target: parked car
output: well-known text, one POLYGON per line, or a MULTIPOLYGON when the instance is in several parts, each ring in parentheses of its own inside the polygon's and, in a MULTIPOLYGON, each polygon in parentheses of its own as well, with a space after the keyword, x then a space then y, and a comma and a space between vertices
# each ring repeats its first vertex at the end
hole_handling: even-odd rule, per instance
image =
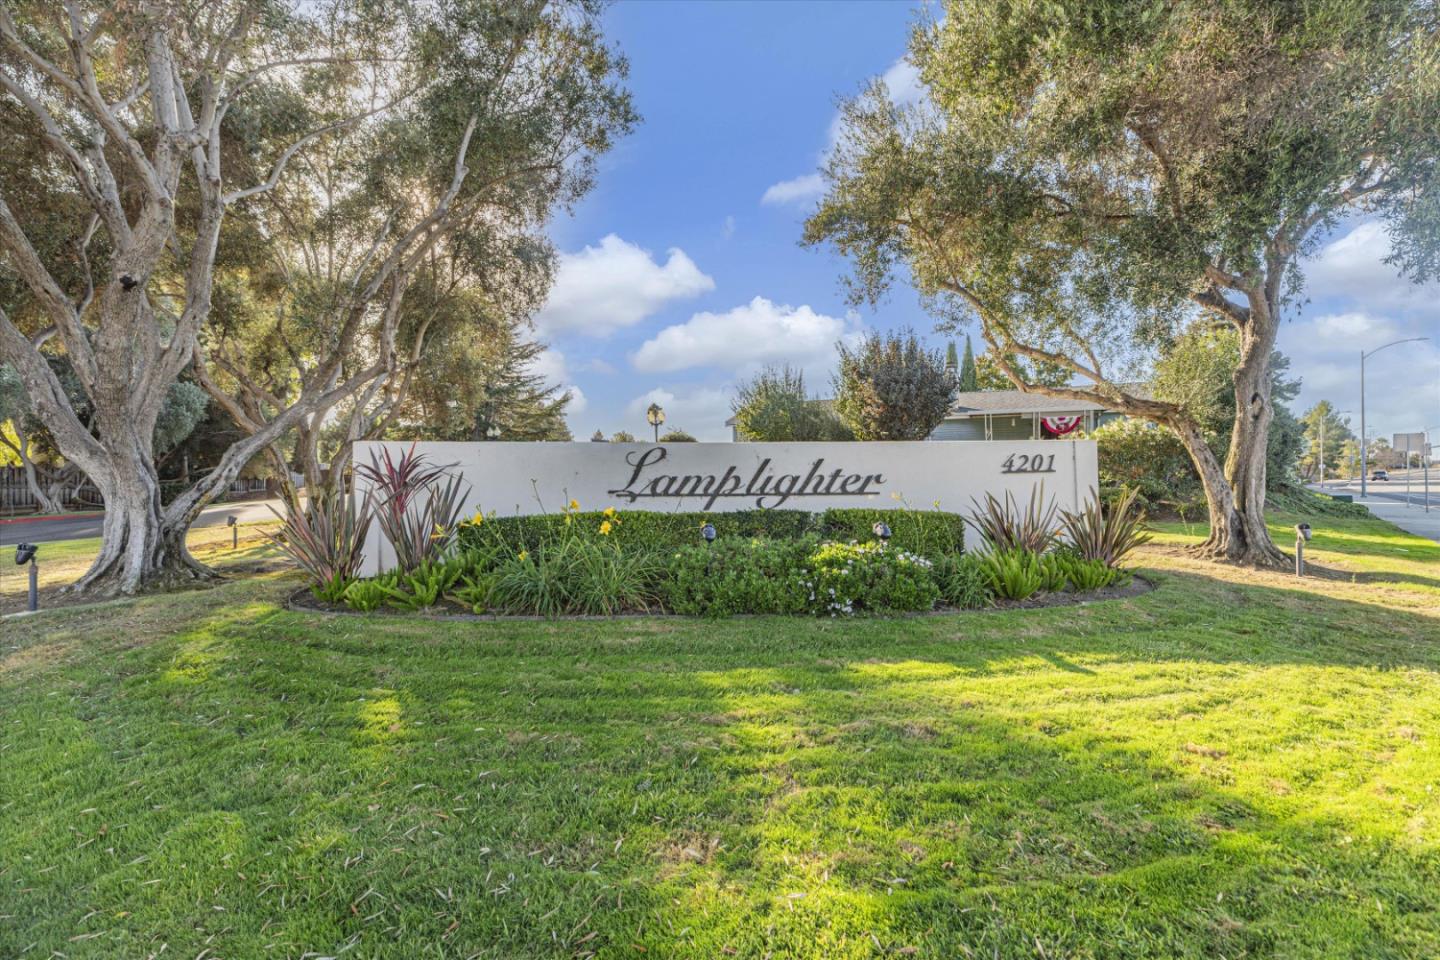
POLYGON ((1370 479, 1373 481, 1389 481, 1388 472, 1383 469, 1376 469, 1373 473, 1370 479))

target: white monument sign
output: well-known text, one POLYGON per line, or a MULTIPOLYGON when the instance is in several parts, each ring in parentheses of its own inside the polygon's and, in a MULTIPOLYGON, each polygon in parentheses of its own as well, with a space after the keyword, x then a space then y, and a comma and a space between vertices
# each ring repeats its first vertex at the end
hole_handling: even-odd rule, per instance
MULTIPOLYGON (((1045 441, 769 443, 427 442, 386 441, 356 443, 354 463, 365 464, 386 448, 394 458, 412 447, 431 464, 447 467, 468 485, 466 516, 478 512, 503 516, 556 512, 573 499, 584 509, 723 512, 751 509, 798 509, 818 512, 833 507, 854 507, 931 509, 938 500, 942 509, 966 514, 988 492, 1002 498, 1007 491, 1026 501, 1038 485, 1060 507, 1077 510, 1099 485, 1095 441, 1045 441)), ((377 527, 372 526, 364 572, 376 573, 387 552, 377 527)), ((363 497, 369 484, 356 473, 357 494, 363 497)))

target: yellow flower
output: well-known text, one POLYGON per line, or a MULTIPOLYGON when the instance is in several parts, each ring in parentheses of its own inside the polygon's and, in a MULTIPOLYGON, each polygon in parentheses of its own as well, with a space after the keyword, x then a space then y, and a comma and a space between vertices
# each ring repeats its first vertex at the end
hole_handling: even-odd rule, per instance
POLYGON ((891 499, 898 502, 902 499, 902 495, 899 491, 891 493, 891 499))
POLYGON ((580 508, 578 501, 572 498, 569 503, 569 509, 573 511, 578 511, 580 508))
POLYGON ((603 535, 609 535, 612 529, 612 523, 608 520, 604 520, 599 527, 599 533, 603 535))
POLYGON ((613 519, 616 515, 617 512, 613 506, 607 507, 603 512, 604 517, 613 519))
POLYGON ((564 516, 564 522, 568 527, 572 522, 572 515, 567 512, 564 516))
POLYGON ((444 527, 438 523, 436 523, 431 538, 433 540, 438 540, 443 538, 447 535, 444 527))
POLYGON ((484 521, 484 517, 483 512, 477 510, 477 511, 471 519, 471 522, 476 525, 481 525, 484 521))
POLYGON ((933 507, 938 510, 941 505, 940 499, 933 500, 933 507))
POLYGON ((529 554, 527 550, 521 550, 517 556, 518 560, 522 562, 528 560, 529 554))

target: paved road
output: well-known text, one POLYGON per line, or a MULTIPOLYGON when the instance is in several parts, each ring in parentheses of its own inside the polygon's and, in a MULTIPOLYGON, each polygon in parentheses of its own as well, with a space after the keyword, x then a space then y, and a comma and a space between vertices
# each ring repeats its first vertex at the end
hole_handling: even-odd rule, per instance
MULTIPOLYGON (((1394 471, 1390 481, 1372 481, 1368 482, 1367 498, 1404 504, 1408 502, 1416 506, 1423 506, 1425 502, 1425 485, 1422 470, 1411 470, 1407 489, 1405 471, 1394 471)), ((1310 484, 1310 488, 1326 493, 1351 495, 1359 502, 1362 490, 1358 480, 1341 481, 1328 481, 1322 485, 1310 484)), ((1430 470, 1429 485, 1429 502, 1432 512, 1440 507, 1440 468, 1430 470)))
POLYGON ((1389 521, 1411 533, 1440 542, 1440 471, 1432 470, 1429 509, 1425 510, 1424 487, 1418 471, 1412 480, 1410 494, 1406 494, 1403 479, 1369 483, 1366 497, 1361 499, 1359 482, 1327 482, 1323 487, 1311 486, 1327 493, 1342 493, 1354 495, 1356 503, 1365 506, 1373 514, 1389 521))
MULTIPOLYGON (((42 543, 101 536, 102 514, 101 513, 40 519, 0 519, 0 546, 13 545, 20 542, 42 543)), ((282 510, 282 500, 272 499, 217 504, 205 509, 195 523, 197 527, 224 525, 228 516, 236 516, 240 524, 275 519, 269 508, 282 510)))

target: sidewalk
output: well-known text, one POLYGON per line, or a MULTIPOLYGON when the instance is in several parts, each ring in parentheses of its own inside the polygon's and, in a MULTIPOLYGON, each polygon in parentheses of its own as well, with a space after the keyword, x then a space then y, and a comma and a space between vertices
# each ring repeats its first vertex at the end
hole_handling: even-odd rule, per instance
POLYGON ((1366 507, 1376 516, 1391 522, 1410 533, 1440 542, 1440 497, 1435 497, 1428 514, 1419 503, 1408 506, 1401 502, 1372 497, 1362 500, 1357 497, 1356 502, 1366 507))

